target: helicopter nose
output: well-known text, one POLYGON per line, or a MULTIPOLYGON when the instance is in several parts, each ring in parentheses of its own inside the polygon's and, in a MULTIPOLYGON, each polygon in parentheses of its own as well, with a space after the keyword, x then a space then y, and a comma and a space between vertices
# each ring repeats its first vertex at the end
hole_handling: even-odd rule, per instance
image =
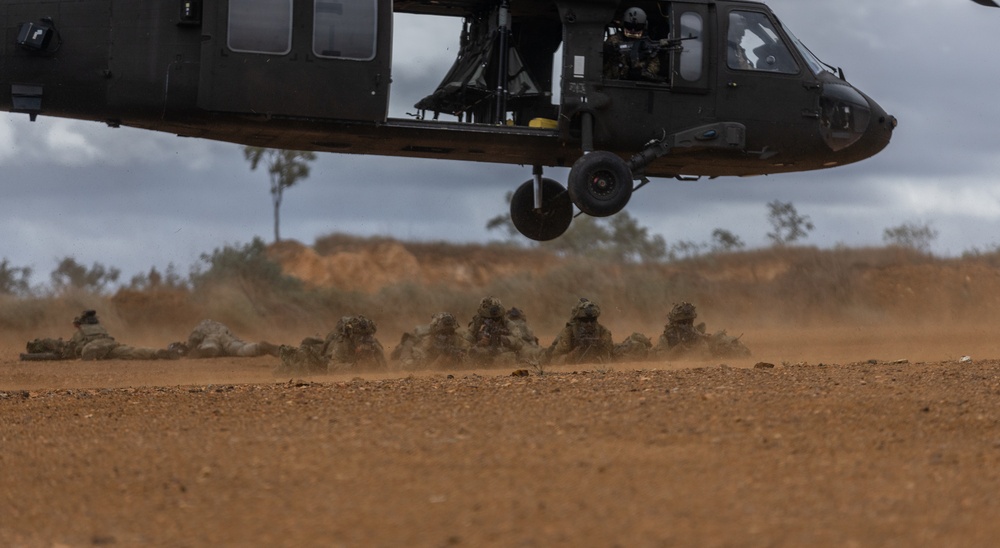
POLYGON ((852 162, 872 156, 886 147, 898 122, 895 117, 890 115, 876 102, 843 80, 835 82, 826 82, 820 99, 821 111, 820 122, 821 134, 828 147, 835 152, 844 154, 838 163, 852 162))

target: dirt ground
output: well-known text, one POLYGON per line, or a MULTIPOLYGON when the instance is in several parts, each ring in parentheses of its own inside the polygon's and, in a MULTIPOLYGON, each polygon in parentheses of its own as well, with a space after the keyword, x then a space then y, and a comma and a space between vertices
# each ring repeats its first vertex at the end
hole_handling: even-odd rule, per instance
POLYGON ((273 376, 276 358, 119 362, 20 362, 18 343, 0 344, 0 545, 13 546, 729 546, 993 546, 1000 531, 1000 355, 995 328, 968 326, 898 329, 887 327, 745 331, 754 358, 725 362, 591 365, 530 371, 529 376, 512 376, 513 369, 397 372, 288 379, 273 376))

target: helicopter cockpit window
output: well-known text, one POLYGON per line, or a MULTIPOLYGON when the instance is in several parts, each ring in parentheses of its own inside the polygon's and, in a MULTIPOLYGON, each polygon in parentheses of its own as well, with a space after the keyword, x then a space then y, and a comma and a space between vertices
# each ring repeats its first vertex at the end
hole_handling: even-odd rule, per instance
POLYGON ((368 61, 375 58, 376 36, 377 0, 315 0, 314 7, 313 53, 319 57, 368 61))
POLYGON ((730 69, 767 71, 790 74, 798 72, 798 66, 785 43, 784 43, 766 15, 762 13, 745 11, 734 11, 729 14, 728 45, 727 64, 730 69))
POLYGON ((292 0, 230 0, 228 19, 228 46, 231 51, 280 55, 287 54, 291 49, 292 19, 292 0))

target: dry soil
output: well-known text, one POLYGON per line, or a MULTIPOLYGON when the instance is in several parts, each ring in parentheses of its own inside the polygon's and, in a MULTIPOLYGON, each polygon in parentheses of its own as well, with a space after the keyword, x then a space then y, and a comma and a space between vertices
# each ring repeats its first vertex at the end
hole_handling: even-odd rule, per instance
POLYGON ((513 376, 514 370, 425 371, 290 378, 273 377, 274 358, 122 362, 19 362, 14 343, 0 349, 0 546, 993 546, 1000 535, 1000 360, 992 332, 968 325, 950 329, 819 329, 745 332, 753 359, 694 363, 637 363, 528 370, 528 376, 513 376))

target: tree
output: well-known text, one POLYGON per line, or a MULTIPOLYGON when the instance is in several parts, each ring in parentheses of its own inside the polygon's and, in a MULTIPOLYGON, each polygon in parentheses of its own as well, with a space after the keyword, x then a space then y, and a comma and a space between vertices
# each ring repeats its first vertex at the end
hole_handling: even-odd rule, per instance
POLYGON ((745 248, 745 243, 738 236, 728 230, 717 228, 712 233, 712 241, 713 239, 712 250, 715 252, 730 252, 745 248))
POLYGON ((255 170, 261 161, 265 162, 270 180, 270 190, 272 198, 274 217, 274 242, 280 242, 280 217, 279 213, 285 189, 308 177, 310 173, 310 167, 308 163, 316 159, 314 152, 271 149, 256 147, 244 146, 244 157, 251 163, 251 170, 255 170))
POLYGON ((129 284, 129 289, 140 291, 156 290, 161 288, 178 289, 187 289, 187 283, 178 273, 174 264, 169 263, 165 273, 160 273, 155 266, 150 268, 149 273, 141 273, 133 276, 129 284))
POLYGON ((98 263, 94 263, 92 267, 88 268, 78 263, 71 257, 66 257, 60 261, 57 267, 50 275, 53 285, 57 290, 76 289, 89 291, 100 294, 108 284, 116 283, 120 275, 120 270, 115 268, 108 268, 98 263))
MULTIPOLYGON (((622 211, 614 216, 605 218, 597 218, 584 215, 576 218, 565 232, 558 238, 543 242, 533 242, 537 246, 570 256, 576 255, 599 256, 620 262, 652 262, 661 261, 667 257, 667 247, 663 236, 649 234, 648 228, 640 226, 637 220, 626 211, 622 211)), ((520 234, 514 226, 509 213, 502 213, 488 220, 486 226, 487 230, 499 230, 505 233, 509 240, 516 241, 520 234)), ((507 192, 506 197, 508 204, 512 199, 514 192, 507 192)))
POLYGON ((251 243, 240 246, 227 245, 221 248, 217 248, 211 253, 200 254, 200 260, 203 265, 194 265, 190 276, 191 284, 196 290, 211 286, 214 283, 226 283, 239 282, 248 287, 266 288, 277 291, 298 290, 302 285, 297 279, 284 275, 281 266, 267 256, 267 247, 261 239, 255 237, 251 243))
MULTIPOLYGON (((496 230, 500 230, 504 232, 508 240, 514 240, 521 235, 514 225, 509 212, 499 214, 487 221, 486 228, 491 231, 496 230)), ((514 194, 514 191, 508 191, 505 196, 507 204, 511 203, 514 194)))
POLYGON ((809 217, 799 215, 796 209, 791 202, 782 202, 775 200, 768 203, 769 212, 768 219, 774 232, 768 232, 767 237, 777 246, 783 246, 808 236, 808 232, 813 230, 814 226, 809 217))
POLYGON ((26 295, 30 293, 29 281, 32 271, 30 267, 12 267, 7 259, 3 259, 0 263, 0 294, 13 295, 26 295))
POLYGON ((912 223, 908 222, 895 227, 885 229, 883 235, 883 241, 888 245, 901 247, 911 249, 925 253, 929 252, 931 243, 938 237, 938 231, 933 228, 928 221, 922 224, 912 223))
POLYGON ((623 262, 655 262, 662 261, 667 255, 666 243, 662 235, 650 235, 647 227, 640 226, 635 218, 624 211, 612 217, 609 222, 611 233, 611 243, 617 259, 623 262))

